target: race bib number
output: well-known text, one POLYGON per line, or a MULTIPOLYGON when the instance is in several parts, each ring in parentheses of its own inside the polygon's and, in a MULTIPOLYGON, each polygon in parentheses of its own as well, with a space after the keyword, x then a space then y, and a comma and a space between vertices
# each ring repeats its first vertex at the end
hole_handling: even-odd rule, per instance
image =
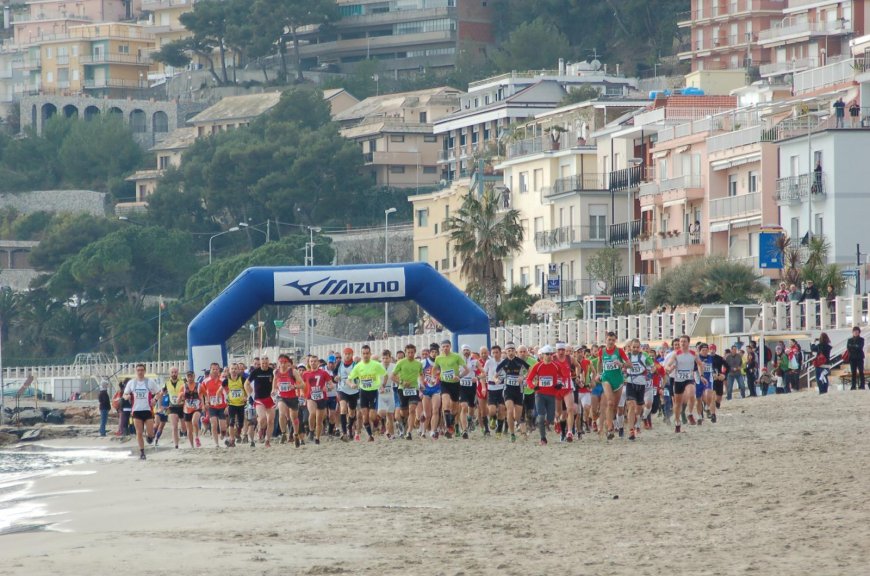
POLYGON ((543 376, 539 378, 539 387, 551 387, 554 385, 553 378, 549 376, 543 376))
POLYGON ((681 382, 688 381, 692 380, 692 372, 694 371, 688 370, 678 370, 677 373, 676 380, 681 382))
POLYGON ((289 392, 290 390, 290 383, 288 382, 281 382, 279 385, 279 392, 289 392))
POLYGON ((404 388, 403 391, 403 395, 407 397, 413 397, 418 395, 418 393, 417 389, 413 388, 404 388))
POLYGON ((424 383, 427 387, 432 388, 437 386, 437 384, 432 378, 427 376, 424 380, 424 383))
POLYGON ((135 391, 135 398, 140 400, 148 398, 147 397, 147 391, 138 389, 136 390, 135 391))
POLYGON ((178 398, 178 396, 176 395, 170 395, 170 403, 173 404, 177 404, 178 398))
POLYGON ((611 360, 609 360, 604 362, 604 370, 607 371, 613 371, 620 370, 620 363, 617 361, 611 360))
POLYGON ((364 388, 368 388, 372 387, 373 383, 373 379, 362 379, 360 382, 360 386, 364 388))
POLYGON ((460 381, 460 385, 465 387, 469 387, 474 386, 474 380, 471 378, 462 378, 460 381))
POLYGON ((323 394, 322 390, 318 388, 315 388, 311 390, 311 400, 318 401, 323 399, 323 394))
POLYGON ((240 389, 234 389, 230 391, 230 398, 235 399, 239 399, 243 397, 243 391, 240 389))
POLYGON ((455 371, 453 370, 446 370, 441 373, 441 379, 445 381, 451 381, 455 380, 455 371))
POLYGON ((212 404, 218 404, 222 401, 220 396, 210 396, 209 399, 209 403, 212 404))
POLYGON ((507 376, 505 380, 506 385, 511 386, 519 386, 519 377, 515 376, 507 376))
POLYGON ((194 409, 198 409, 200 406, 200 400, 196 399, 197 400, 192 400, 188 401, 189 408, 190 407, 194 409))

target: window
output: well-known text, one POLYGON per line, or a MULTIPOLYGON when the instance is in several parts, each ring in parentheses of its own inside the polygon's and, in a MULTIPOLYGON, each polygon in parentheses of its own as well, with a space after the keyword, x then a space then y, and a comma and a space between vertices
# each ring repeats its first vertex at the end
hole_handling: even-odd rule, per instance
POLYGON ((540 190, 542 186, 543 182, 543 169, 535 169, 533 174, 534 182, 534 186, 533 190, 536 192, 540 190))
POLYGON ((461 133, 463 134, 460 134, 460 146, 463 147, 465 146, 467 141, 466 138, 467 138, 465 133, 461 133))
POLYGON ((543 221, 543 217, 537 217, 535 218, 534 219, 534 230, 535 234, 537 234, 543 231, 544 224, 543 221))
POLYGON ((799 239, 800 237, 799 227, 800 221, 799 217, 792 217, 791 220, 791 238, 795 239, 799 239))
POLYGON ((748 175, 748 193, 754 193, 758 192, 758 175, 757 171, 750 171, 748 175))
POLYGON ((129 54, 130 52, 129 45, 125 44, 122 44, 118 46, 118 50, 119 54, 129 54))
POLYGON ((728 196, 732 196, 732 197, 737 195, 737 175, 728 175, 728 196))
POLYGON ((423 124, 427 123, 427 112, 424 111, 419 113, 419 123, 423 124))
POLYGON ((823 214, 815 214, 815 227, 814 234, 821 237, 824 233, 823 226, 823 214))
POLYGON ((606 240, 606 215, 600 214, 589 214, 589 220, 590 224, 589 237, 590 240, 599 240, 601 241, 606 240))
POLYGON ((167 169, 169 165, 169 156, 159 156, 158 161, 158 165, 159 169, 164 170, 162 169, 167 169))
POLYGON ((519 172, 519 189, 520 193, 524 193, 528 192, 528 172, 519 172))
POLYGON ((433 166, 424 166, 423 169, 423 173, 426 174, 437 174, 437 167, 433 166))
POLYGON ((79 46, 77 45, 73 45, 71 48, 71 55, 75 57, 77 57, 79 54, 79 46))
POLYGON ((50 46, 45 48, 45 55, 46 59, 51 59, 52 57, 52 49, 50 46))
POLYGON ((400 143, 405 141, 405 139, 404 135, 398 135, 394 134, 390 136, 390 141, 393 142, 398 142, 400 143))
POLYGON ((428 143, 437 142, 437 137, 434 135, 430 135, 428 134, 423 136, 423 141, 428 143))
POLYGON ((48 83, 52 83, 54 80, 54 76, 52 71, 48 71, 46 74, 46 80, 48 83))
POLYGON ((472 133, 472 144, 475 145, 478 143, 479 137, 479 132, 475 129, 472 133))
POLYGON ((520 286, 526 286, 530 285, 529 271, 529 267, 520 267, 520 286))
POLYGON ((79 81, 80 78, 79 73, 79 69, 76 68, 71 70, 71 77, 72 81, 79 81))
POLYGON ((534 279, 536 283, 539 282, 543 283, 544 268, 543 265, 536 265, 534 269, 535 274, 535 278, 534 279))
POLYGON ((813 165, 811 168, 811 170, 818 166, 822 164, 822 151, 814 151, 814 158, 813 165))
POLYGON ((424 227, 428 226, 428 222, 429 210, 427 209, 421 209, 417 211, 417 223, 418 227, 424 227))
POLYGON ((390 173, 395 174, 404 174, 405 172, 405 166, 390 165, 390 173))
POLYGON ((429 257, 428 248, 427 246, 419 246, 418 249, 418 255, 417 262, 428 262, 429 257))

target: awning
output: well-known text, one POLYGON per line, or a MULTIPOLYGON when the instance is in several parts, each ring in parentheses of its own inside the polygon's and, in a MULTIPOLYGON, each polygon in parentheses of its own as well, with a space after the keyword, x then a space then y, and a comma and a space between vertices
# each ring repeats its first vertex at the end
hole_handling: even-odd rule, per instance
POLYGON ((666 202, 663 205, 664 208, 666 208, 679 205, 685 205, 686 203, 686 199, 684 198, 685 199, 674 200, 666 202))
POLYGON ((654 206, 652 205, 647 205, 645 206, 641 206, 641 212, 652 212, 654 208, 654 206))
POLYGON ((668 155, 670 151, 668 150, 662 150, 658 151, 654 151, 652 154, 652 158, 657 159, 663 158, 667 156, 668 155))
POLYGON ((730 221, 730 225, 732 229, 740 228, 744 228, 761 225, 761 217, 751 217, 753 218, 748 218, 730 221))
POLYGON ((709 229, 711 233, 716 232, 720 232, 729 230, 729 222, 725 221, 726 222, 716 222, 710 224, 709 229))
POLYGON ((726 160, 722 160, 711 162, 711 167, 716 171, 727 169, 749 163, 759 161, 761 160, 761 153, 753 153, 726 160))
POLYGON ((674 154, 680 154, 687 151, 690 147, 692 145, 686 145, 679 147, 674 150, 674 154))

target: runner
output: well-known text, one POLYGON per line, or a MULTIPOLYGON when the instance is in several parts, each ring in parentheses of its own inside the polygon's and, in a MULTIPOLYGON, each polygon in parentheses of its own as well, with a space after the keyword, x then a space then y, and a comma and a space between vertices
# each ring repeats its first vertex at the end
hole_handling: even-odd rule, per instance
POLYGON ((526 377, 526 383, 535 389, 535 400, 536 420, 540 437, 540 445, 544 446, 548 443, 546 435, 547 426, 555 422, 555 409, 557 400, 565 378, 569 376, 565 370, 564 366, 553 362, 553 348, 548 345, 539 349, 542 360, 533 366, 526 377))
POLYGON ((211 434, 214 440, 216 447, 219 447, 221 438, 226 434, 226 392, 223 386, 223 381, 221 377, 221 370, 220 365, 216 363, 211 363, 208 375, 201 384, 202 394, 204 401, 204 406, 207 410, 211 427, 211 434))
MULTIPOLYGON (((723 357, 717 353, 717 349, 715 344, 710 344, 710 354, 712 358, 714 377, 712 385, 714 397, 715 406, 718 410, 721 406, 721 402, 724 395, 727 370, 727 366, 723 357)), ((716 423, 717 420, 711 416, 711 422, 716 423)))
MULTIPOLYGON (((690 349, 690 339, 686 334, 679 338, 679 348, 674 351, 666 362, 665 367, 666 371, 674 373, 673 397, 674 409, 675 433, 681 433, 681 416, 684 398, 694 398, 694 374, 696 370, 703 373, 704 368, 694 351, 690 349)), ((693 414, 689 413, 688 422, 695 426, 696 422, 693 414)), ((705 378, 701 376, 701 382, 706 382, 705 378)))
POLYGON ((404 358, 400 359, 395 366, 391 379, 396 384, 399 391, 402 417, 406 419, 406 432, 404 436, 406 440, 413 440, 413 431, 416 427, 416 406, 420 402, 419 389, 424 385, 423 364, 416 357, 416 348, 412 343, 405 346, 404 358))
POLYGON ((302 428, 300 424, 300 405, 299 401, 300 391, 304 386, 299 369, 292 364, 287 354, 280 354, 278 358, 278 367, 274 370, 273 379, 273 396, 276 391, 278 395, 278 407, 279 425, 281 432, 280 444, 284 444, 289 440, 293 440, 296 447, 304 444, 302 428), (288 429, 291 423, 293 427, 292 431, 288 429))
POLYGON ((597 344, 593 344, 590 349, 589 357, 590 363, 590 370, 589 374, 590 380, 590 384, 595 383, 591 388, 591 408, 590 412, 591 428, 594 433, 603 432, 603 430, 599 430, 599 420, 601 416, 601 399, 604 393, 604 389, 598 377, 600 371, 599 356, 600 348, 597 344))
POLYGON ((349 375, 355 366, 352 348, 344 348, 342 360, 338 365, 335 381, 339 384, 337 388, 339 401, 340 417, 342 434, 341 439, 346 442, 352 437, 358 442, 360 438, 356 430, 356 419, 359 396, 359 390, 349 382, 349 375))
POLYGON ((621 418, 616 422, 618 407, 622 397, 622 389, 624 382, 623 371, 630 366, 628 358, 623 349, 616 347, 616 334, 609 331, 606 335, 606 346, 599 349, 598 358, 599 377, 602 387, 604 407, 601 411, 603 418, 601 424, 601 434, 606 430, 608 441, 614 437, 614 426, 621 429, 621 418))
POLYGON ((382 422, 386 422, 386 437, 392 440, 395 436, 395 420, 394 420, 396 408, 394 386, 392 378, 392 374, 395 368, 390 350, 383 350, 381 357, 381 362, 386 372, 386 377, 383 385, 379 391, 377 401, 377 413, 382 422))
POLYGON ((567 345, 559 341, 556 345, 556 354, 553 361, 561 367, 564 376, 557 397, 557 411, 560 415, 559 422, 559 432, 561 436, 560 441, 573 442, 574 412, 575 408, 574 399, 574 380, 576 369, 572 358, 567 352, 567 345))
POLYGON ((159 383, 147 378, 145 374, 145 364, 136 364, 136 377, 127 382, 123 395, 132 405, 132 411, 133 423, 135 428, 137 441, 140 451, 140 460, 146 460, 144 446, 143 429, 147 435, 148 444, 153 443, 154 431, 152 409, 152 404, 156 398, 162 391, 159 383))
POLYGON ((445 436, 450 439, 455 432, 455 418, 454 407, 458 407, 460 400, 460 379, 466 376, 468 370, 464 357, 451 351, 451 343, 448 339, 441 342, 441 354, 435 358, 434 375, 438 382, 441 389, 441 399, 446 429, 445 436))
POLYGON ((308 369, 302 374, 301 378, 304 382, 304 395, 308 406, 310 434, 314 434, 314 444, 319 446, 323 430, 323 424, 326 417, 328 389, 334 387, 331 374, 322 367, 316 354, 311 353, 308 358, 308 369))
MULTIPOLYGON (((535 425, 535 388, 527 384, 524 377, 523 382, 523 413, 522 432, 525 437, 535 425)), ((527 365, 527 370, 532 368, 537 362, 537 358, 531 354, 526 346, 521 345, 518 349, 518 355, 527 365)))
POLYGON ((516 442, 517 422, 523 422, 522 417, 524 402, 524 398, 522 382, 529 369, 527 362, 516 355, 516 345, 509 341, 506 345, 506 358, 501 361, 496 368, 496 381, 503 386, 503 396, 511 442, 516 442))
POLYGON ((179 433, 179 421, 183 421, 184 416, 183 407, 183 401, 184 381, 179 378, 179 370, 176 366, 170 369, 170 378, 166 382, 163 390, 165 395, 169 401, 168 411, 170 420, 175 448, 178 449, 180 436, 179 433))
MULTIPOLYGON (((338 407, 338 395, 337 386, 332 385, 327 388, 327 409, 328 435, 333 436, 340 436, 341 432, 338 407)), ((331 381, 334 385, 338 370, 338 364, 337 357, 330 352, 324 370, 330 374, 332 379, 331 381)))
POLYGON ((372 359, 371 348, 367 345, 363 345, 361 349, 362 360, 354 366, 348 377, 352 387, 359 388, 360 407, 364 427, 367 433, 369 443, 374 441, 371 421, 376 417, 378 392, 383 386, 386 370, 380 362, 372 359))
POLYGON ((236 447, 236 440, 241 441, 242 430, 245 425, 245 408, 247 397, 244 386, 244 380, 239 368, 238 364, 235 363, 230 366, 229 372, 223 381, 223 385, 227 393, 228 413, 228 425, 229 437, 227 443, 228 447, 236 447))
POLYGON ((203 405, 200 388, 196 381, 196 374, 192 371, 186 372, 186 380, 184 388, 184 420, 187 437, 191 447, 200 448, 201 444, 199 436, 200 434, 200 423, 203 405))
POLYGON ((472 411, 475 405, 478 381, 477 374, 479 365, 478 360, 472 357, 470 346, 463 344, 461 348, 464 361, 465 371, 460 370, 459 394, 460 408, 460 416, 459 420, 462 424, 462 439, 469 439, 468 433, 472 425, 473 416, 472 411))
POLYGON ((627 412, 629 428, 629 440, 634 441, 640 428, 641 417, 639 413, 646 402, 646 394, 653 368, 653 360, 641 348, 639 339, 633 339, 630 344, 630 350, 628 356, 627 384, 625 388, 627 396, 627 412))
POLYGON ((268 357, 264 356, 259 360, 259 367, 251 369, 245 387, 247 392, 253 395, 258 425, 258 435, 261 442, 265 442, 265 447, 271 447, 270 441, 274 431, 275 403, 272 395, 273 391, 274 369, 270 366, 268 357))
POLYGON ((486 427, 485 435, 489 434, 491 429, 495 427, 496 437, 500 438, 506 430, 506 420, 505 382, 498 375, 498 367, 503 361, 501 346, 493 345, 491 358, 485 347, 481 348, 480 353, 486 380, 487 392, 486 402, 489 420, 486 427))
POLYGON ((591 377, 592 367, 588 348, 582 346, 575 354, 575 363, 578 367, 576 375, 579 411, 576 427, 578 433, 581 434, 587 431, 591 431, 592 413, 591 409, 592 403, 592 398, 591 389, 589 384, 591 377))
POLYGON ((706 384, 702 382, 696 386, 695 394, 696 412, 698 415, 698 424, 700 425, 704 417, 704 406, 710 415, 710 419, 713 424, 717 421, 716 410, 715 393, 713 389, 714 375, 715 374, 713 357, 710 353, 710 347, 705 343, 699 343, 698 348, 699 358, 703 368, 699 375, 706 379, 706 384))
POLYGON ((420 435, 424 438, 427 419, 429 428, 429 435, 433 440, 438 438, 441 411, 442 391, 440 384, 435 376, 435 364, 438 348, 437 344, 432 344, 429 349, 424 348, 421 352, 421 364, 423 368, 423 380, 422 401, 420 405, 422 410, 418 418, 422 427, 420 435))

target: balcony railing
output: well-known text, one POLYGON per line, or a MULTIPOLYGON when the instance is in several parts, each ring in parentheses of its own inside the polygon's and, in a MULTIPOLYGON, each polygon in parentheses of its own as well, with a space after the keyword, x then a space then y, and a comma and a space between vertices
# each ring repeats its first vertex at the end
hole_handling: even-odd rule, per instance
MULTIPOLYGON (((683 12, 678 14, 678 24, 682 27, 687 27, 693 22, 714 18, 729 16, 756 11, 771 11, 780 12, 785 6, 785 0, 731 0, 720 5, 716 2, 708 9, 695 10, 683 12)), ((796 0, 792 0, 789 6, 794 7, 796 0)))
POLYGON ((80 58, 80 62, 85 65, 96 64, 132 64, 148 66, 150 62, 150 57, 143 55, 105 53, 103 54, 85 55, 80 58))
POLYGON ((645 274, 636 274, 630 277, 626 275, 618 276, 615 280, 611 294, 617 298, 625 298, 629 296, 629 286, 633 294, 641 294, 646 288, 652 280, 652 276, 645 274))
POLYGON ((662 192, 681 189, 696 189, 702 187, 702 176, 698 174, 693 174, 689 175, 684 175, 661 180, 659 185, 662 192))
POLYGON ((442 163, 451 162, 456 160, 456 156, 455 149, 452 148, 448 150, 443 150, 439 151, 438 158, 438 162, 442 163))
POLYGON ((778 62, 763 64, 759 67, 759 72, 762 77, 793 73, 811 68, 816 66, 816 58, 801 58, 799 59, 794 59, 790 61, 778 62))
POLYGON ((826 177, 826 173, 822 172, 814 172, 811 174, 803 174, 796 176, 781 178, 777 180, 777 188, 776 197, 779 202, 792 202, 799 201, 811 195, 815 197, 823 197, 827 194, 826 177))
POLYGON ((852 80, 856 73, 855 60, 851 58, 794 74, 793 78, 794 94, 800 94, 817 90, 826 87, 844 83, 852 80))
POLYGON ((645 174, 643 165, 639 165, 619 170, 611 171, 608 176, 608 190, 613 191, 621 191, 636 188, 644 179, 645 174))
POLYGON ((732 218, 760 212, 761 208, 761 194, 757 192, 756 193, 746 194, 722 198, 711 199, 709 206, 709 219, 714 220, 732 218))
POLYGON ((142 0, 142 10, 150 11, 157 9, 191 5, 194 0, 142 0))
POLYGON ((761 31, 758 38, 760 43, 779 41, 791 36, 816 35, 827 35, 846 34, 851 33, 852 29, 851 22, 848 21, 844 20, 827 21, 823 22, 794 22, 783 25, 780 23, 776 23, 769 29, 761 31))
POLYGON ((707 140, 707 148, 708 154, 731 149, 756 143, 762 141, 762 133, 763 129, 761 125, 746 128, 709 137, 707 140))
POLYGON ((570 248, 578 244, 588 242, 605 244, 607 240, 606 235, 606 228, 602 227, 582 226, 567 226, 554 229, 542 231, 535 234, 535 241, 536 249, 540 252, 548 252, 570 248))
POLYGON ((693 245, 701 246, 701 238, 700 233, 690 233, 683 231, 676 234, 665 235, 658 240, 662 249, 670 249, 693 245))
MULTIPOLYGON (((625 222, 610 225, 610 243, 615 245, 628 243, 629 227, 629 223, 625 222)), ((640 219, 631 221, 631 231, 632 243, 637 242, 642 232, 642 221, 640 219)))
POLYGON ((590 173, 559 178, 555 180, 553 186, 544 188, 543 193, 544 197, 548 197, 575 192, 608 190, 605 184, 606 178, 604 174, 590 173))

